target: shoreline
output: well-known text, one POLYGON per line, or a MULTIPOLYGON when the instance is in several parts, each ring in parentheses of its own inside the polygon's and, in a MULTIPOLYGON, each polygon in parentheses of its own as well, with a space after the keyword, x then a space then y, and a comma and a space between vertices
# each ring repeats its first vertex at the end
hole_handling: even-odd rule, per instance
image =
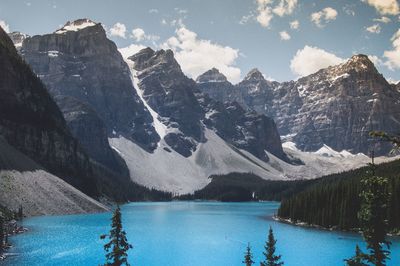
MULTIPOLYGON (((336 227, 324 227, 319 225, 313 224, 309 224, 305 222, 301 222, 301 221, 296 222, 289 218, 287 219, 276 216, 278 215, 274 215, 273 214, 272 219, 278 222, 300 227, 307 228, 317 229, 327 231, 338 232, 347 233, 351 233, 362 234, 362 232, 360 228, 349 229, 349 230, 340 229, 336 227)), ((387 236, 392 237, 400 237, 400 231, 395 232, 397 233, 388 233, 387 236)))
POLYGON ((7 228, 6 231, 7 231, 6 234, 5 238, 7 242, 6 242, 4 247, 0 250, 0 261, 2 261, 6 260, 9 255, 10 257, 10 253, 7 252, 9 249, 13 247, 9 241, 10 237, 12 237, 16 235, 25 233, 25 232, 29 231, 28 228, 18 225, 17 221, 16 220, 12 220, 5 223, 7 228))

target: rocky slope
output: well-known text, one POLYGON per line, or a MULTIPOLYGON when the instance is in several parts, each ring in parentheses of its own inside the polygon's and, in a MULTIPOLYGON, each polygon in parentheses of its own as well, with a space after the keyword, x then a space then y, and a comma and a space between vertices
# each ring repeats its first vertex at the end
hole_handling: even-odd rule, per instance
POLYGON ((0 138, 0 174, 0 205, 6 206, 12 210, 17 210, 21 205, 25 216, 44 215, 53 215, 107 211, 106 207, 83 193, 57 177, 49 173, 35 162, 11 146, 1 137, 0 138))
POLYGON ((52 96, 69 96, 91 106, 106 125, 108 135, 121 135, 138 143, 148 150, 153 150, 159 138, 152 126, 152 118, 134 91, 130 77, 130 72, 113 42, 107 39, 105 31, 100 23, 96 23, 87 19, 81 19, 76 21, 68 22, 65 26, 51 34, 33 36, 25 39, 21 48, 21 53, 23 57, 48 88, 52 96))
MULTIPOLYGON (((0 137, 11 147, 25 156, 20 160, 15 157, 14 151, 3 146, 1 150, 3 159, 0 160, 0 170, 15 171, 22 173, 13 182, 20 182, 18 186, 24 186, 23 180, 31 178, 30 182, 25 184, 30 189, 21 191, 21 193, 32 191, 30 196, 22 194, 17 196, 26 199, 32 204, 38 199, 32 196, 48 198, 45 194, 52 190, 76 195, 76 192, 71 192, 71 185, 82 192, 94 198, 106 198, 119 201, 151 199, 156 194, 158 200, 167 195, 147 189, 132 182, 125 164, 119 158, 118 160, 125 170, 121 172, 114 171, 104 164, 99 163, 101 157, 96 158, 98 162, 91 158, 82 147, 80 142, 71 134, 61 111, 40 80, 18 54, 12 42, 4 31, 0 29, 0 85, 0 137), (49 181, 46 185, 46 190, 39 188, 40 184, 36 183, 35 178, 44 182, 49 181), (26 175, 20 171, 36 173, 26 175), (67 189, 65 186, 65 182, 70 184, 67 189), (39 185, 35 191, 34 184, 39 185), (30 161, 25 159, 30 157, 30 161), (60 178, 65 181, 61 182, 60 178)), ((81 106, 75 102, 61 101, 62 105, 70 116, 68 116, 70 127, 78 133, 83 123, 88 123, 97 132, 97 136, 103 133, 103 138, 96 139, 92 144, 103 145, 107 140, 104 126, 90 110, 81 108, 74 114, 75 106, 81 106), (98 123, 90 124, 96 117, 98 123), (87 113, 78 113, 82 111, 87 113)), ((100 146, 95 149, 108 148, 109 154, 115 154, 108 146, 100 146)), ((87 140, 87 132, 81 135, 87 140)), ((88 142, 82 144, 90 146, 88 142)), ((59 198, 54 198, 55 203, 59 198)), ((13 201, 13 197, 7 199, 13 201)), ((66 197, 64 203, 68 203, 66 197)))
POLYGON ((153 117, 154 120, 159 119, 166 129, 158 128, 157 133, 164 138, 168 145, 179 153, 186 157, 190 156, 196 148, 197 143, 202 141, 203 137, 202 127, 200 121, 201 117, 204 116, 202 110, 193 93, 194 82, 183 74, 178 63, 176 61, 171 50, 163 51, 165 50, 155 51, 149 48, 142 50, 128 59, 133 62, 132 67, 134 69, 133 78, 138 80, 137 86, 140 88, 138 92, 151 110, 152 109, 159 117, 153 117))
POLYGON ((108 142, 107 129, 103 121, 91 107, 81 102, 75 98, 67 96, 56 96, 55 100, 57 104, 62 112, 68 127, 74 137, 78 139, 83 148, 87 151, 89 156, 101 164, 124 176, 129 176, 129 172, 124 161, 119 156, 115 151, 111 149, 108 142))
MULTIPOLYGON (((390 146, 385 144, 372 142, 368 134, 372 130, 382 130, 392 133, 400 132, 400 112, 399 91, 389 84, 377 70, 367 56, 361 55, 355 55, 345 63, 324 69, 295 81, 279 83, 265 80, 260 71, 252 70, 245 79, 233 88, 232 95, 228 97, 223 95, 230 95, 229 86, 224 93, 209 95, 220 101, 235 100, 245 108, 249 108, 273 118, 277 124, 280 134, 294 141, 300 149, 307 151, 316 151, 325 144, 338 151, 348 150, 354 153, 362 152, 367 154, 373 147, 378 154, 386 154, 390 146)), ((219 87, 213 82, 198 82, 202 91, 219 91, 219 87)))
POLYGON ((0 92, 2 96, 0 100, 0 134, 13 146, 45 167, 53 173, 62 177, 69 183, 92 196, 97 196, 98 192, 95 186, 96 182, 90 174, 89 158, 79 149, 78 142, 74 139, 68 130, 61 112, 46 90, 42 83, 19 56, 7 34, 1 28, 0 33, 0 72, 6 74, 0 76, 0 92))

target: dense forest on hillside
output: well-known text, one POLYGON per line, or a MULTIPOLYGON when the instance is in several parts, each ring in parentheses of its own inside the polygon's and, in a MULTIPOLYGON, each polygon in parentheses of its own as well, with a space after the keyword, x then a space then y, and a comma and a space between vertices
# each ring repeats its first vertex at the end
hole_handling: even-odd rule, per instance
MULTIPOLYGON (((367 175, 368 167, 363 167, 358 169, 341 173, 330 175, 320 179, 314 184, 303 191, 291 197, 282 200, 278 213, 279 218, 290 219, 297 222, 303 222, 314 225, 318 225, 327 228, 337 228, 343 230, 349 230, 359 228, 359 222, 357 217, 357 213, 360 208, 360 200, 359 196, 361 188, 360 179, 367 175)), ((400 228, 400 160, 378 165, 376 171, 376 175, 390 178, 386 189, 390 192, 389 206, 387 215, 390 231, 398 231, 400 228)))
POLYGON ((177 198, 181 200, 212 200, 232 202, 259 200, 272 201, 279 201, 303 190, 307 187, 316 182, 316 180, 304 180, 282 181, 265 180, 255 174, 249 173, 230 173, 225 175, 213 175, 209 177, 211 181, 208 185, 201 189, 196 191, 192 194, 182 195, 177 198))

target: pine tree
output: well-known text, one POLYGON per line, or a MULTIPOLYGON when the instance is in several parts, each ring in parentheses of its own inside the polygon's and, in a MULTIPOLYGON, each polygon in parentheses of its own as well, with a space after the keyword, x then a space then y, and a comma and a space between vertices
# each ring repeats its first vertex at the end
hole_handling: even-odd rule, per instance
POLYGON ((244 259, 245 260, 241 262, 247 266, 250 266, 254 264, 252 252, 251 254, 251 248, 249 243, 248 243, 245 254, 244 259))
POLYGON ((120 207, 118 205, 114 213, 112 219, 111 229, 109 235, 103 235, 99 238, 104 239, 108 237, 110 241, 103 246, 106 252, 106 266, 119 266, 125 264, 126 266, 130 266, 127 259, 128 256, 127 251, 133 247, 127 242, 126 233, 122 228, 121 215, 120 207))
POLYGON ((284 264, 281 260, 281 255, 275 255, 276 248, 275 246, 277 241, 274 237, 272 227, 270 227, 268 236, 268 240, 264 248, 265 248, 265 252, 263 252, 263 253, 265 257, 265 261, 260 263, 261 266, 280 266, 284 264))
POLYGON ((355 256, 349 259, 346 259, 345 261, 347 266, 368 266, 368 264, 364 263, 365 259, 366 259, 366 255, 362 252, 358 245, 356 245, 356 247, 355 256))
POLYGON ((371 263, 376 266, 382 266, 386 265, 386 261, 389 257, 390 253, 390 242, 386 240, 388 228, 387 216, 389 199, 388 184, 389 183, 388 178, 376 176, 375 172, 376 168, 374 161, 374 153, 372 152, 371 160, 373 161, 369 164, 369 170, 366 177, 361 180, 361 185, 362 187, 360 195, 361 201, 361 207, 358 213, 358 218, 360 221, 361 229, 363 237, 366 242, 369 254, 363 254, 357 246, 356 249, 356 254, 353 258, 346 260, 347 264, 357 261, 362 264, 365 261, 371 263))
POLYGON ((387 223, 386 216, 388 205, 388 194, 386 189, 388 181, 388 179, 383 177, 379 177, 372 175, 374 176, 367 177, 362 180, 363 190, 361 193, 362 202, 360 211, 358 215, 360 220, 363 236, 367 244, 367 248, 370 252, 367 259, 371 263, 377 266, 384 266, 390 254, 389 248, 391 243, 386 240, 387 230, 387 223))

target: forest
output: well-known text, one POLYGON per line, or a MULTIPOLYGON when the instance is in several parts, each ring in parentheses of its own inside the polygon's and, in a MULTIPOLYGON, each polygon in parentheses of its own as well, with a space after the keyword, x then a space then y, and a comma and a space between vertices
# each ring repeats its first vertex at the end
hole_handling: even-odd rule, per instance
MULTIPOLYGON (((362 186, 361 179, 369 174, 369 167, 364 167, 357 169, 337 174, 333 174, 320 179, 315 183, 307 188, 303 191, 290 197, 282 199, 280 207, 277 214, 279 218, 285 219, 289 219, 294 222, 303 222, 312 225, 321 226, 325 228, 330 228, 344 230, 357 230, 360 226, 357 214, 361 207, 360 196, 362 186)), ((386 177, 389 181, 386 185, 386 189, 389 194, 389 202, 386 215, 388 222, 389 231, 395 234, 399 234, 400 224, 400 160, 381 164, 376 166, 376 176, 386 177)))

